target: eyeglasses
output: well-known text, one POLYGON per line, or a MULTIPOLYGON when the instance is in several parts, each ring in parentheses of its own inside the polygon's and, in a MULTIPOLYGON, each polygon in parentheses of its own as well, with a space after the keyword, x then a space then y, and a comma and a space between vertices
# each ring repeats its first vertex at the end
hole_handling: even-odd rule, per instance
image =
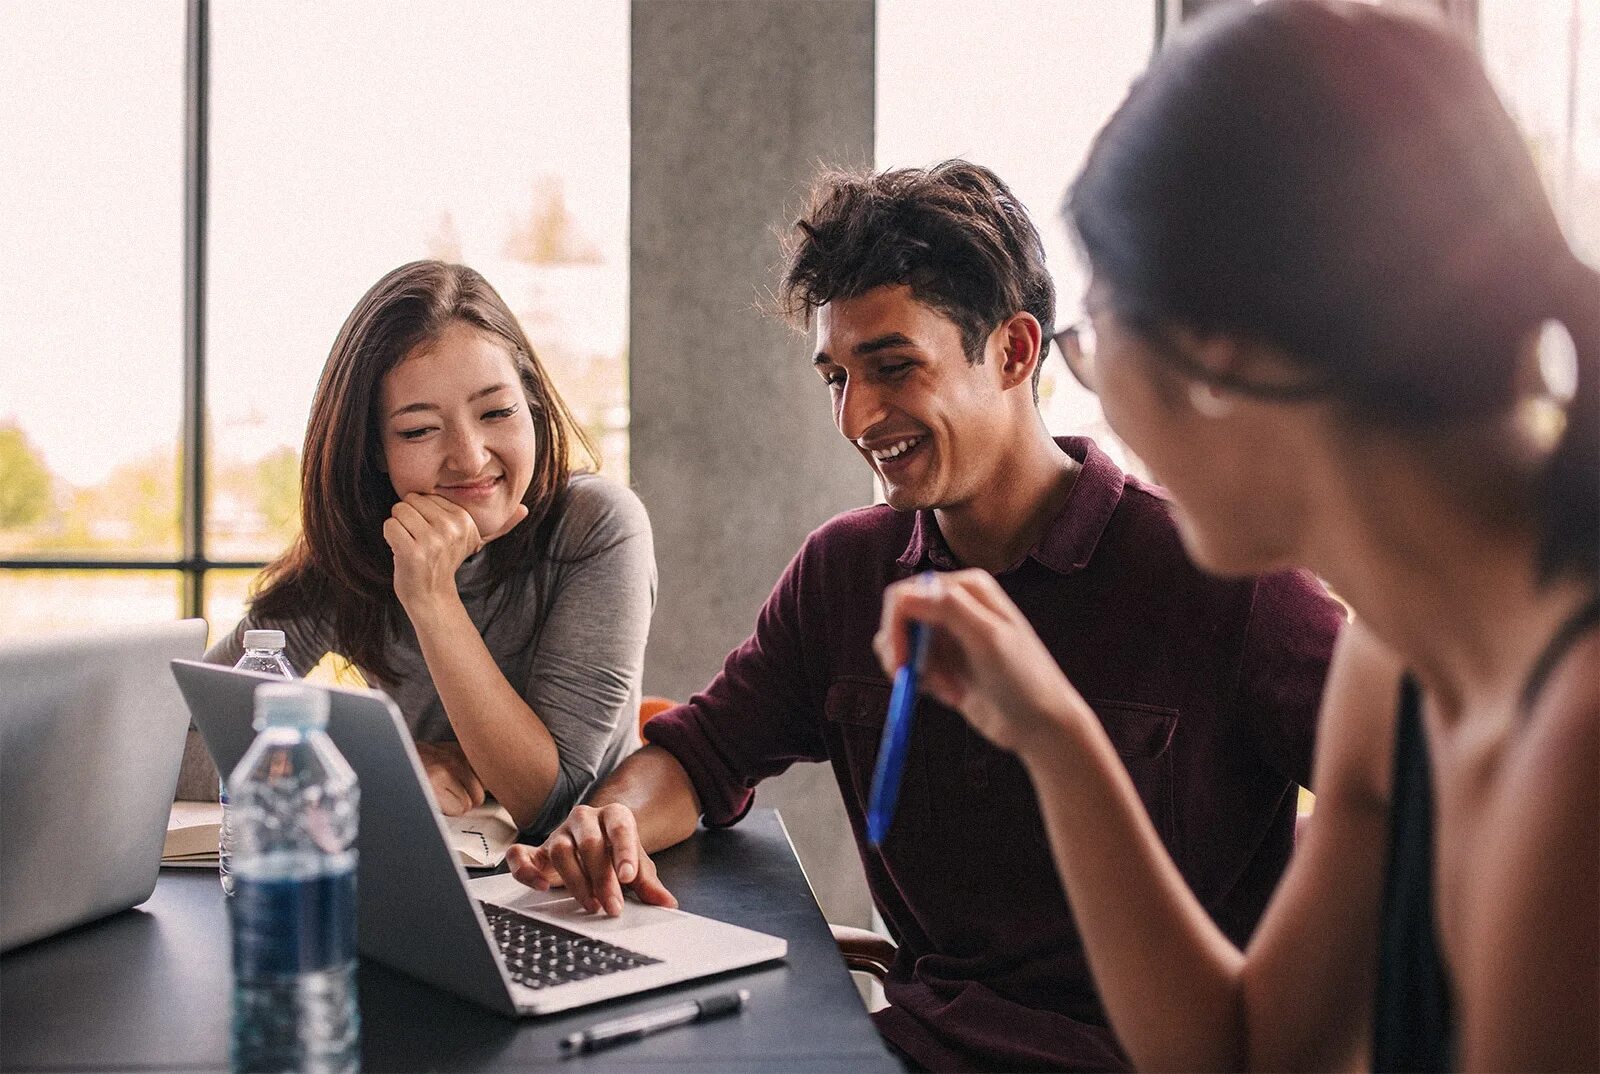
MULTIPOLYGON (((1299 383, 1272 383, 1260 382, 1230 373, 1214 372, 1172 345, 1161 346, 1155 341, 1161 354, 1188 376, 1201 383, 1256 399, 1284 403, 1304 402, 1328 396, 1330 387, 1326 379, 1313 379, 1299 383)), ((1086 317, 1050 336, 1060 352, 1067 367, 1079 384, 1092 393, 1098 393, 1095 381, 1097 338, 1092 322, 1086 317)))
POLYGON ((1088 318, 1084 318, 1053 334, 1051 338, 1071 373, 1081 386, 1092 393, 1096 391, 1093 379, 1093 369, 1096 344, 1096 337, 1092 322, 1088 318))

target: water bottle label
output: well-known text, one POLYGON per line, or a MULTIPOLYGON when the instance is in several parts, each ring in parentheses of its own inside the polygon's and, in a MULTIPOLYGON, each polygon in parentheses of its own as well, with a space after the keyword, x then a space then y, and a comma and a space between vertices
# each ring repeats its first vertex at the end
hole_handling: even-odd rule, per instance
POLYGON ((235 975, 241 979, 319 971, 345 965, 356 957, 355 870, 349 868, 307 877, 257 877, 234 873, 235 894, 230 904, 235 975))

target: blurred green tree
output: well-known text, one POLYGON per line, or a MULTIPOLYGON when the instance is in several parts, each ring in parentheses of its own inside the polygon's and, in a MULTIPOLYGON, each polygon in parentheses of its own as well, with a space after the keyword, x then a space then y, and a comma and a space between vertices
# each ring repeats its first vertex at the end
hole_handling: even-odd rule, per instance
POLYGON ((286 547, 298 532, 300 524, 300 463, 298 451, 283 445, 257 461, 255 465, 254 482, 258 505, 268 533, 278 545, 286 547))
POLYGON ((64 546, 85 551, 103 551, 123 555, 171 555, 178 549, 180 529, 179 490, 181 476, 175 451, 167 450, 117 466, 100 485, 76 491, 64 525, 64 546))
POLYGON ((449 263, 461 263, 463 259, 461 238, 452 213, 448 210, 444 210, 437 219, 433 230, 424 243, 428 257, 449 263))
POLYGON ((599 264, 603 260, 597 246, 581 232, 566 205, 562 183, 558 177, 545 175, 533 183, 532 200, 528 215, 513 227, 502 252, 510 259, 531 265, 584 264, 599 264))
POLYGON ((54 479, 44 461, 32 447, 22 429, 13 423, 0 426, 0 529, 19 529, 41 521, 49 511, 52 502, 54 479))

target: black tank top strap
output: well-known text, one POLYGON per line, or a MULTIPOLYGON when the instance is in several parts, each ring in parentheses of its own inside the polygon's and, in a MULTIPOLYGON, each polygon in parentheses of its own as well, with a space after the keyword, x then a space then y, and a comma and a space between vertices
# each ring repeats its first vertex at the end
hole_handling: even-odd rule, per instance
MULTIPOLYGON (((1436 928, 1433 884, 1434 838, 1432 776, 1422 716, 1422 693, 1416 680, 1408 674, 1402 683, 1395 740, 1389 849, 1380 923, 1378 974, 1374 1013, 1373 1059, 1376 1072, 1452 1070, 1455 1056, 1453 995, 1436 928)), ((1567 652, 1588 631, 1600 624, 1600 599, 1589 600, 1556 631, 1535 664, 1522 694, 1522 712, 1527 712, 1567 652)))
POLYGON ((1582 606, 1559 627, 1537 660, 1521 694, 1520 711, 1524 714, 1529 712, 1551 676, 1569 649, 1588 631, 1600 623, 1600 594, 1582 606))
POLYGON ((1382 901, 1373 1032, 1373 1069, 1381 1073, 1450 1071, 1454 1063, 1454 1007, 1449 977, 1444 965, 1434 917, 1432 775, 1422 717, 1422 695, 1417 681, 1408 674, 1402 682, 1395 742, 1389 852, 1382 901))

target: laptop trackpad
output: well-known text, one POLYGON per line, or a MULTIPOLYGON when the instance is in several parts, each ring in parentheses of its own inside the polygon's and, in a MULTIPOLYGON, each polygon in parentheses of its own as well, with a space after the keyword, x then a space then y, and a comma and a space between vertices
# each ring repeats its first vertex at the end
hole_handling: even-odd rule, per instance
POLYGON ((587 933, 596 936, 623 933, 670 922, 682 922, 683 916, 675 911, 644 904, 630 897, 625 899, 622 914, 615 918, 602 913, 591 913, 579 906, 575 899, 567 898, 555 903, 547 903, 525 909, 538 911, 539 915, 558 923, 569 923, 587 933))
POLYGON ((497 874, 469 880, 468 887, 473 897, 524 912, 535 912, 557 924, 571 924, 592 935, 616 934, 682 920, 679 912, 644 904, 631 897, 626 898, 621 916, 614 918, 602 913, 592 913, 584 909, 562 888, 543 893, 528 888, 507 874, 497 874))

